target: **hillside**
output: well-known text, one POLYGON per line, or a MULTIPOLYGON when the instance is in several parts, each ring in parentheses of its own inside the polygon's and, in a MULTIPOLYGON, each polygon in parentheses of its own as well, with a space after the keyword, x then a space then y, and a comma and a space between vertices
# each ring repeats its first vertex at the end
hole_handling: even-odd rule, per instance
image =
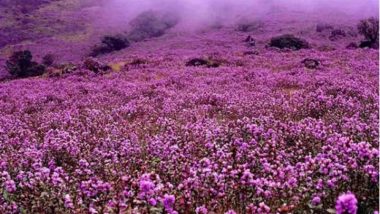
MULTIPOLYGON (((130 26, 119 30, 85 20, 99 10, 90 2, 81 5, 74 1, 62 5, 59 0, 51 2, 37 1, 26 11, 32 22, 26 23, 9 12, 2 13, 0 31, 1 65, 15 51, 29 49, 33 55, 33 59, 40 63, 46 54, 52 54, 55 60, 42 76, 15 79, 3 68, 0 92, 0 213, 260 213, 324 213, 334 208, 338 214, 345 214, 344 196, 355 197, 350 213, 373 213, 379 209, 378 193, 379 121, 379 50, 375 48, 358 48, 350 43, 360 44, 364 38, 357 29, 360 18, 332 12, 311 14, 274 8, 264 16, 250 20, 248 27, 240 24, 209 26, 190 30, 178 24, 158 36, 133 42, 127 48, 91 58, 87 57, 103 36, 129 32, 130 26), (290 34, 299 40, 294 47, 282 49, 274 46, 276 37, 290 34), (62 7, 67 8, 61 13, 49 13, 62 7), (11 34, 21 35, 14 38, 11 34)), ((23 10, 7 1, 0 1, 0 8, 19 12, 23 10)))

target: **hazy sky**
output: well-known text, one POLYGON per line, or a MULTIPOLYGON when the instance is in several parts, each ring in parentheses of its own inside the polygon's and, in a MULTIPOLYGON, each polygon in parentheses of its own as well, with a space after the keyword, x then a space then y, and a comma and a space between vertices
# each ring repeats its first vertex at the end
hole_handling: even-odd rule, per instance
POLYGON ((182 22, 188 25, 192 25, 196 26, 220 21, 226 23, 235 21, 240 18, 249 16, 251 18, 264 16, 274 8, 286 8, 290 10, 305 11, 308 13, 320 13, 321 11, 332 10, 361 18, 372 16, 378 16, 378 0, 107 0, 102 7, 102 14, 97 14, 99 19, 103 21, 105 25, 117 25, 118 23, 125 24, 130 20, 143 11, 150 10, 164 10, 176 12, 182 17, 182 22))

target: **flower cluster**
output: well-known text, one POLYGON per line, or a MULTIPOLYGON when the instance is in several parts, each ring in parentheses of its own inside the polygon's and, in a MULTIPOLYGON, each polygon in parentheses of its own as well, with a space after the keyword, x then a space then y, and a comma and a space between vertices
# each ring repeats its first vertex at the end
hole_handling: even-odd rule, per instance
POLYGON ((356 214, 357 212, 358 207, 357 203, 358 203, 356 198, 355 195, 351 193, 346 193, 348 194, 344 194, 338 197, 338 199, 336 202, 336 206, 335 206, 337 214, 356 214))
MULTIPOLYGON (((104 75, 75 73, 59 78, 37 78, 0 82, 0 213, 146 213, 260 213, 319 213, 335 206, 337 213, 356 213, 362 203, 371 212, 379 209, 378 194, 379 178, 379 108, 378 51, 372 49, 321 51, 310 49, 293 52, 282 52, 258 47, 259 55, 249 56, 243 54, 247 46, 231 42, 239 36, 215 33, 201 35, 200 43, 189 38, 182 49, 178 50, 178 38, 161 46, 153 41, 139 44, 143 48, 131 49, 129 55, 144 59, 144 66, 126 66, 104 75), (186 67, 186 60, 205 55, 211 55, 223 62, 218 68, 198 67, 186 67), (318 69, 305 69, 301 62, 307 56, 322 61, 318 69), (338 197, 340 193, 350 191, 356 195, 348 193, 338 197)), ((104 59, 117 62, 129 60, 116 54, 104 59)))

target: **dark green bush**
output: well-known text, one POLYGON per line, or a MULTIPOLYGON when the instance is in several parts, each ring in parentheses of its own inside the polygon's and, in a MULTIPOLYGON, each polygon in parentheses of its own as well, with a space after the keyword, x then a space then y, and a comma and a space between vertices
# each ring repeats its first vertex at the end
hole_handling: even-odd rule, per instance
POLYGON ((319 23, 318 25, 317 23, 316 30, 316 31, 320 33, 326 31, 332 31, 334 28, 332 25, 324 23, 319 23))
POLYGON ((147 11, 142 13, 130 22, 131 30, 128 36, 129 40, 136 42, 141 41, 145 39, 162 36, 169 29, 175 26, 178 22, 178 18, 176 15, 168 13, 162 14, 152 11, 147 11))
POLYGON ((11 57, 6 61, 6 68, 8 71, 12 76, 21 78, 24 77, 38 76, 43 74, 45 70, 45 66, 37 63, 37 62, 32 61, 32 55, 30 51, 28 50, 23 50, 25 51, 20 51, 13 53, 11 57))
POLYGON ((101 44, 94 47, 90 55, 91 56, 95 57, 101 55, 124 49, 130 46, 130 43, 126 37, 122 35, 116 35, 114 36, 106 36, 102 38, 101 43, 101 44))
POLYGON ((111 69, 109 66, 102 63, 93 58, 88 58, 84 60, 84 67, 89 70, 97 74, 100 73, 104 72, 111 69))
POLYGON ((347 36, 346 31, 342 29, 334 29, 336 30, 332 30, 330 34, 329 38, 331 41, 335 41, 343 38, 347 36))
POLYGON ((254 32, 259 30, 263 28, 264 27, 264 23, 261 21, 256 21, 240 20, 237 26, 237 31, 244 32, 254 32))
POLYGON ((49 54, 45 55, 42 59, 42 64, 46 66, 50 66, 54 64, 55 58, 56 57, 52 54, 49 54))
POLYGON ((310 48, 310 46, 308 42, 306 40, 298 38, 293 35, 289 34, 284 34, 286 35, 283 35, 275 37, 272 38, 269 44, 269 46, 278 48, 282 49, 289 48, 287 49, 297 50, 310 48))
POLYGON ((363 20, 361 20, 358 25, 358 29, 359 33, 363 35, 365 38, 365 40, 361 42, 360 47, 363 48, 367 47, 377 49, 379 46, 379 20, 373 17, 363 20))
POLYGON ((186 66, 194 66, 192 67, 204 66, 210 68, 216 68, 222 65, 222 60, 219 60, 211 58, 194 58, 192 59, 191 59, 186 62, 186 66))

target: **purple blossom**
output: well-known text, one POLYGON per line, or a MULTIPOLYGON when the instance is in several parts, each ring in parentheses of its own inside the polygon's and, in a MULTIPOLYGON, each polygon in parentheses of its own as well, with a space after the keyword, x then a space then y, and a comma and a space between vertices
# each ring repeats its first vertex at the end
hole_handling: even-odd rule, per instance
POLYGON ((72 200, 69 194, 65 194, 64 197, 64 205, 66 208, 73 209, 74 207, 73 201, 72 200))
POLYGON ((311 200, 312 205, 316 206, 320 204, 321 202, 321 198, 319 196, 315 196, 314 198, 313 196, 312 202, 311 200))
POLYGON ((148 180, 144 180, 140 181, 140 191, 146 193, 150 191, 155 187, 154 183, 148 180))
POLYGON ((270 209, 271 210, 269 206, 268 206, 263 202, 259 203, 259 205, 258 212, 261 213, 270 213, 270 209))
POLYGON ((337 214, 356 214, 358 208, 357 205, 358 202, 354 194, 350 193, 346 193, 341 195, 337 199, 335 207, 337 214))
POLYGON ((152 198, 148 200, 149 204, 152 206, 156 206, 157 204, 157 203, 156 199, 152 198))
POLYGON ((196 211, 196 214, 207 214, 208 212, 207 208, 204 206, 199 206, 201 207, 197 207, 195 211, 196 211))
POLYGON ((98 214, 98 212, 95 208, 91 207, 89 209, 89 213, 92 214, 98 214))
POLYGON ((12 193, 16 191, 16 183, 12 180, 7 180, 6 182, 5 180, 4 187, 5 185, 5 190, 10 193, 12 193))
POLYGON ((175 202, 175 197, 174 195, 170 195, 166 194, 164 195, 163 204, 166 210, 172 210, 175 202))

